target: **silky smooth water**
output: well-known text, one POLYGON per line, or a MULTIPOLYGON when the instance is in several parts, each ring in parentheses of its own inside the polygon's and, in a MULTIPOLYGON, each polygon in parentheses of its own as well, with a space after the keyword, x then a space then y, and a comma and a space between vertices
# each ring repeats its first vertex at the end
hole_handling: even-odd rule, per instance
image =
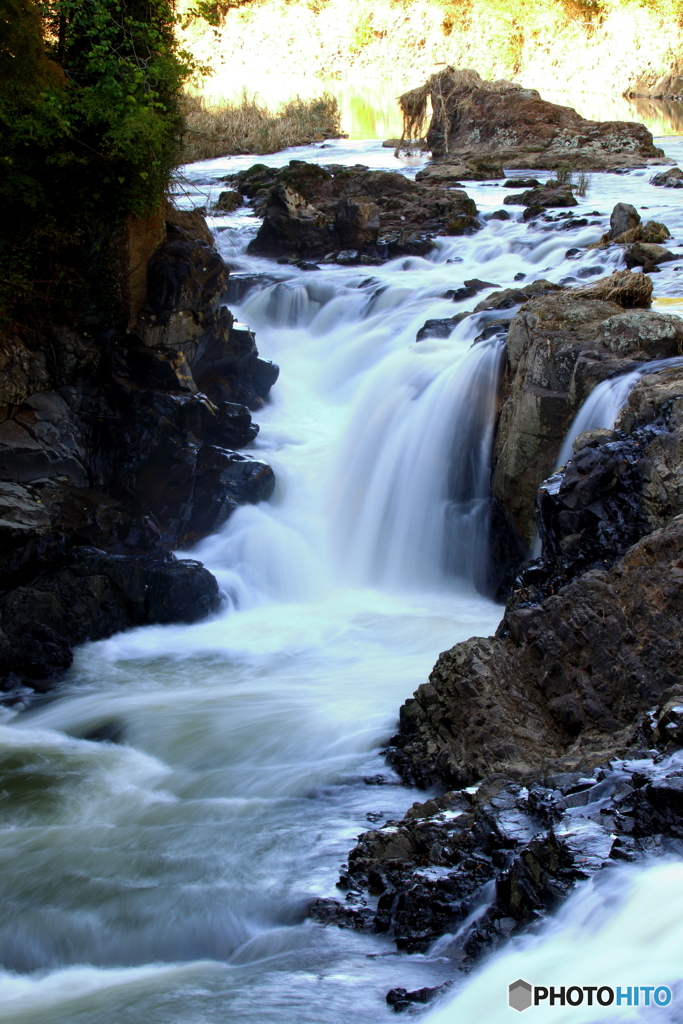
MULTIPOLYGON (((198 1024, 209 1021, 359 1024, 393 1019, 384 997, 389 987, 435 985, 451 976, 446 955, 399 955, 388 939, 321 927, 306 919, 307 906, 319 895, 336 895, 338 871, 371 812, 399 818, 414 798, 387 769, 380 752, 395 729, 398 707, 426 678, 439 652, 472 635, 490 635, 501 611, 486 595, 489 459, 503 349, 495 339, 475 342, 491 315, 465 320, 445 340, 414 341, 427 318, 451 316, 467 306, 441 297, 471 276, 508 286, 519 274, 580 283, 579 270, 607 274, 620 266, 620 252, 588 251, 568 260, 566 250, 598 240, 615 200, 629 198, 683 240, 683 218, 672 193, 648 185, 649 171, 595 176, 583 207, 593 224, 570 232, 557 225, 525 225, 517 207, 510 222, 490 221, 474 237, 442 239, 430 258, 403 258, 377 268, 330 267, 311 274, 243 254, 258 225, 247 208, 212 222, 219 246, 236 274, 255 278, 232 311, 256 331, 260 353, 282 367, 253 449, 274 467, 278 484, 271 502, 238 509, 223 529, 190 551, 216 574, 226 599, 220 613, 196 625, 139 628, 81 648, 58 693, 22 714, 6 711, 0 723, 0 890, 4 907, 0 923, 0 1020, 96 1024, 198 1024)), ((616 872, 600 891, 598 915, 615 963, 631 954, 619 922, 637 920, 643 896, 681 882, 676 864, 616 872)), ((559 916, 523 955, 583 956, 592 919, 580 900, 595 900, 586 888, 559 916)), ((438 1020, 503 1020, 512 1011, 491 996, 484 1016, 471 992, 518 970, 519 945, 493 958, 438 1020)), ((413 175, 420 161, 397 162, 380 144, 345 141, 262 159, 279 165, 289 157, 400 168, 413 175)), ((224 186, 216 179, 253 161, 235 157, 185 168, 187 204, 210 202, 224 186)), ((646 955, 679 941, 677 918, 652 910, 646 955)), ((484 182, 468 189, 484 214, 500 207, 506 191, 484 182)), ((677 262, 655 277, 657 292, 675 306, 678 290, 677 262)))

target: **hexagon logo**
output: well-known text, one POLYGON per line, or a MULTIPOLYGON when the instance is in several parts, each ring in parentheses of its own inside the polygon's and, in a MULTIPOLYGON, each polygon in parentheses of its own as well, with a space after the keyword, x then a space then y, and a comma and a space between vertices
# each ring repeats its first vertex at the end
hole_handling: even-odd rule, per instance
POLYGON ((509 985, 509 1006, 520 1012, 528 1008, 532 1005, 532 986, 527 982, 522 979, 518 979, 513 983, 509 985))

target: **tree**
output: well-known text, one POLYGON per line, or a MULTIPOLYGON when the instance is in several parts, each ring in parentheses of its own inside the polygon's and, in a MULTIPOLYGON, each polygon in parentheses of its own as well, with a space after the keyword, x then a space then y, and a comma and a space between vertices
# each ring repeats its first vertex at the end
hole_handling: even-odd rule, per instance
POLYGON ((3 210, 3 229, 0 241, 0 307, 13 316, 44 315, 93 319, 103 315, 111 268, 109 243, 125 218, 158 210, 176 160, 181 126, 179 99, 183 83, 196 70, 190 55, 179 51, 174 34, 176 15, 173 0, 0 0, 0 68, 5 72, 0 97, 0 204, 3 210))

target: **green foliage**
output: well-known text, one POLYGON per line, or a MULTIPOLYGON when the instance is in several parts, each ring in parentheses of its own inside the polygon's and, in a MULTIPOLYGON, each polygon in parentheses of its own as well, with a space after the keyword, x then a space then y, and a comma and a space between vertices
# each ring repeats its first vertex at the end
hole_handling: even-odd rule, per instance
POLYGON ((176 159, 180 129, 179 97, 182 85, 195 68, 188 55, 178 52, 173 31, 176 19, 173 0, 0 0, 0 21, 14 17, 15 41, 0 51, 7 73, 0 96, 0 201, 4 216, 0 252, 0 307, 27 320, 47 303, 51 316, 94 317, 101 313, 102 294, 112 290, 109 281, 96 296, 95 278, 110 276, 110 240, 128 215, 142 216, 160 207, 176 159), (35 82, 33 89, 25 89, 27 79, 35 82))
POLYGON ((577 174, 570 167, 563 165, 556 170, 554 178, 547 181, 546 186, 551 187, 568 186, 576 193, 582 197, 585 197, 591 185, 591 176, 582 171, 577 174))
POLYGON ((220 25, 227 14, 231 10, 247 6, 252 4, 254 0, 196 0, 195 4, 187 13, 187 19, 200 18, 206 21, 211 25, 216 27, 220 25))

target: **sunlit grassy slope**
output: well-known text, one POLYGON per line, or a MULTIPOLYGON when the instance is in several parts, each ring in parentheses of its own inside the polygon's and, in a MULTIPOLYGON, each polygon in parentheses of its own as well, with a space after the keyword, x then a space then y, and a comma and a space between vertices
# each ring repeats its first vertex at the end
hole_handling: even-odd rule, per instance
POLYGON ((291 74, 330 77, 360 74, 404 80, 406 86, 416 85, 443 64, 474 68, 485 77, 508 77, 539 89, 599 93, 645 92, 683 71, 683 0, 254 0, 228 12, 217 32, 196 22, 185 30, 185 41, 194 54, 216 70, 209 87, 215 93, 230 92, 230 82, 245 75, 291 74))

